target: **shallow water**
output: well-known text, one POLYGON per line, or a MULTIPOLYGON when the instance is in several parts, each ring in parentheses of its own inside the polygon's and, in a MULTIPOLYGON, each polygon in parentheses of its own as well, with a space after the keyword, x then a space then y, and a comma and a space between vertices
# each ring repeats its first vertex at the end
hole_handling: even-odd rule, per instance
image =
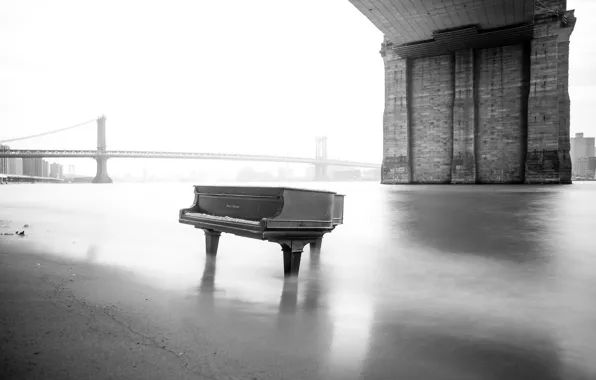
MULTIPOLYGON (((283 331, 292 331, 293 345, 278 341, 275 350, 312 352, 313 364, 322 378, 526 379, 596 379, 596 218, 596 185, 588 183, 560 186, 384 186, 374 183, 303 183, 290 186, 318 188, 346 193, 344 224, 325 237, 321 254, 311 258, 306 248, 298 280, 284 281, 281 250, 277 245, 223 234, 216 263, 205 259, 203 234, 190 226, 177 223, 178 210, 193 204, 192 184, 171 184, 53 185, 48 183, 0 186, 0 232, 12 232, 28 222, 27 237, 49 253, 101 264, 110 264, 150 276, 153 285, 203 302, 216 315, 229 313, 278 326, 266 339, 283 338, 283 331)), ((18 244, 18 237, 0 236, 6 244, 18 244)))

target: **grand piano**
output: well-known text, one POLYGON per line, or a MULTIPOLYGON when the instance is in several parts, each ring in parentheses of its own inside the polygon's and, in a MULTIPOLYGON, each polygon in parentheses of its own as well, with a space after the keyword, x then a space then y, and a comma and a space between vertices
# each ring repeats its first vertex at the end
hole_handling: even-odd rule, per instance
POLYGON ((283 251, 284 275, 298 275, 301 255, 305 245, 310 244, 311 251, 320 251, 323 234, 333 231, 336 226, 343 223, 343 213, 344 195, 328 191, 313 190, 284 187, 247 187, 225 186, 194 186, 194 204, 190 207, 179 211, 179 222, 204 230, 207 255, 216 255, 221 232, 229 233, 239 236, 263 240, 280 244, 283 251))

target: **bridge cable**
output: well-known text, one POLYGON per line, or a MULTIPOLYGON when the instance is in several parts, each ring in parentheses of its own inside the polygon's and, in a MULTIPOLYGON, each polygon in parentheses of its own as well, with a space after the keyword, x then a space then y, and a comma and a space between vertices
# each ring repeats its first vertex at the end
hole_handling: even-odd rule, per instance
POLYGON ((9 139, 0 141, 0 143, 5 143, 22 140, 33 138, 55 133, 70 129, 71 129, 85 125, 96 121, 96 119, 92 119, 81 123, 67 127, 42 133, 23 137, 9 139))

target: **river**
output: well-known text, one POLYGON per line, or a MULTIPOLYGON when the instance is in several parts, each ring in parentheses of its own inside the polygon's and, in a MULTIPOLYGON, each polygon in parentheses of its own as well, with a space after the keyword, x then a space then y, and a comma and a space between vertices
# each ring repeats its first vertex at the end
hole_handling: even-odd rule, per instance
MULTIPOLYGON (((26 237, 49 254, 135 271, 151 278, 152 286, 199 301, 215 315, 235 315, 272 328, 263 335, 277 351, 305 358, 302 365, 314 367, 321 378, 423 379, 596 379, 596 182, 562 186, 385 186, 375 183, 312 183, 289 184, 346 193, 344 223, 324 238, 320 256, 310 256, 306 247, 297 281, 284 281, 281 250, 278 245, 222 234, 216 264, 205 260, 203 234, 190 226, 177 223, 178 210, 192 205, 194 191, 189 183, 147 184, 27 184, 0 186, 0 233, 29 223, 26 237), (290 330, 291 344, 279 337, 290 330)), ((241 344, 266 352, 267 346, 245 339, 241 344)))

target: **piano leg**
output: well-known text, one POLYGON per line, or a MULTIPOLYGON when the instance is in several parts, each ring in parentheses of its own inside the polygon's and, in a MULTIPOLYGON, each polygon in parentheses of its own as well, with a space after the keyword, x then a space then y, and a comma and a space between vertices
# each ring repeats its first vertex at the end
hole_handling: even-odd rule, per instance
POLYGON ((313 253, 320 253, 322 244, 322 238, 319 238, 315 241, 310 243, 310 252, 313 253))
POLYGON ((282 248, 284 263, 284 276, 297 276, 299 271, 301 256, 303 249, 307 242, 301 241, 290 241, 286 242, 279 242, 282 248))
POLYGON ((293 251, 288 247, 282 247, 284 258, 284 276, 296 276, 298 275, 301 257, 302 252, 297 252, 293 251))
POLYGON ((221 232, 212 230, 205 229, 204 232, 205 232, 206 252, 207 255, 211 255, 215 256, 217 253, 220 235, 221 235, 221 232))

